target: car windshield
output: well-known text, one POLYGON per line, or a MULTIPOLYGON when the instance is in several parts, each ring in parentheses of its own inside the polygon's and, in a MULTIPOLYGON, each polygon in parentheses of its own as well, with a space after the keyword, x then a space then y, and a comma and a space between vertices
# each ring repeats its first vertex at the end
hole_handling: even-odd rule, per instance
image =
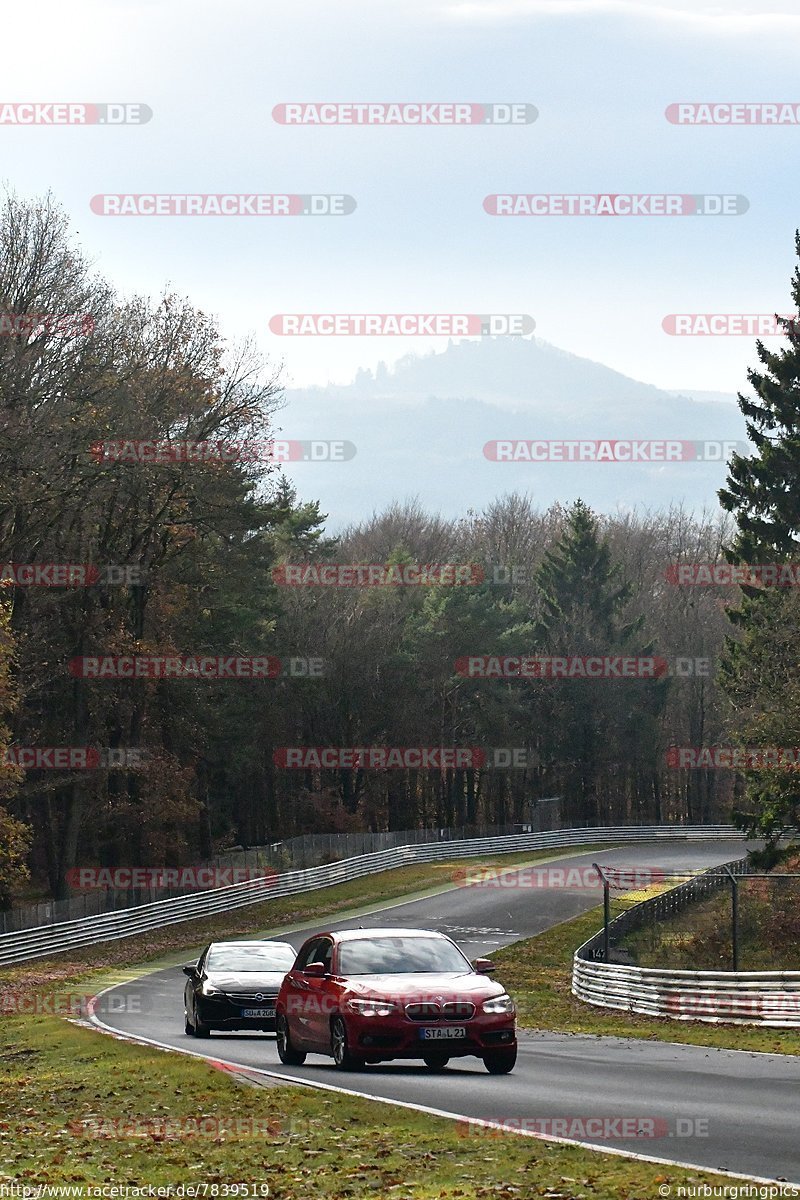
POLYGON ((288 972, 294 961, 296 952, 287 944, 274 944, 261 946, 235 947, 224 946, 212 948, 209 952, 206 964, 207 971, 220 972, 228 971, 237 972, 288 972))
POLYGON ((462 973, 470 969, 468 961, 452 943, 441 939, 417 937, 388 937, 367 938, 344 942, 339 949, 339 970, 342 975, 393 974, 433 972, 453 972, 462 973))

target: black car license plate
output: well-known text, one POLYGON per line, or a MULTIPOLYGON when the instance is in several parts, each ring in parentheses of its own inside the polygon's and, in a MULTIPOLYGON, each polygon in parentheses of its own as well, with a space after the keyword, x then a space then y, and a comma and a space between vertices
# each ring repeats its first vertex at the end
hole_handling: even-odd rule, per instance
POLYGON ((276 1014, 276 1010, 273 1006, 272 1008, 247 1008, 242 1010, 242 1017, 247 1019, 252 1018, 274 1018, 276 1014))

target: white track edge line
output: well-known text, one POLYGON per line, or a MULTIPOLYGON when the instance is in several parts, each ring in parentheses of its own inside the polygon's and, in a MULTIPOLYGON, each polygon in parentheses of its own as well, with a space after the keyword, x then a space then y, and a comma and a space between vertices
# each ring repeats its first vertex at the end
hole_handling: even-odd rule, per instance
MULTIPOLYGON (((510 1129, 499 1123, 471 1117, 432 1107, 375 1095, 321 1082, 298 1079, 262 1068, 250 1067, 217 1057, 215 1061, 240 1072, 265 1076, 282 1082, 351 1096, 482 1127, 495 1128, 504 1132, 545 1142, 577 1147, 594 1152, 659 1165, 666 1165, 756 1183, 796 1189, 796 1184, 767 1177, 744 1174, 684 1161, 652 1156, 578 1140, 546 1135, 528 1130, 510 1129)), ((105 1024, 93 1011, 89 1016, 90 1023, 101 1031, 118 1039, 154 1046, 165 1051, 195 1057, 209 1062, 209 1056, 199 1051, 181 1049, 166 1043, 140 1035, 125 1033, 105 1024)), ((114 989, 117 985, 113 985, 97 994, 97 998, 114 989)))

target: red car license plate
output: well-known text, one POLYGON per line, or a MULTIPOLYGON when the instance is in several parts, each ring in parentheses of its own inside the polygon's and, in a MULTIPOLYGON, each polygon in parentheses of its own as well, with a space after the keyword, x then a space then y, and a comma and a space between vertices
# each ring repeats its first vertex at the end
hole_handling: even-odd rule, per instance
POLYGON ((419 1030, 421 1040, 441 1040, 462 1039, 466 1037, 466 1031, 465 1027, 426 1027, 419 1030))

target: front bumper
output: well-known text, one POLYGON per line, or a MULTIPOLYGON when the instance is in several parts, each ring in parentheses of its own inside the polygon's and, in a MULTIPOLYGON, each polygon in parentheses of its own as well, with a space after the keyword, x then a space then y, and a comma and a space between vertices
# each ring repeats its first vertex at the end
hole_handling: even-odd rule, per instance
POLYGON ((511 1050, 517 1046, 514 1019, 504 1014, 482 1014, 466 1021, 437 1022, 416 1022, 404 1017, 366 1018, 354 1013, 344 1013, 344 1017, 348 1032, 348 1040, 353 1052, 369 1057, 394 1058, 422 1058, 427 1054, 440 1054, 450 1057, 473 1055, 481 1056, 491 1051, 504 1049, 511 1050), (420 1033, 427 1028, 435 1028, 443 1032, 448 1029, 465 1029, 465 1037, 436 1037, 425 1040, 420 1033))
POLYGON ((199 1018, 213 1030, 257 1030, 275 1032, 276 1022, 274 1013, 277 996, 265 997, 262 1003, 250 999, 239 1001, 227 996, 197 998, 197 1007, 199 1018), (244 1017, 243 1012, 251 1009, 261 1009, 272 1010, 272 1016, 244 1017))

